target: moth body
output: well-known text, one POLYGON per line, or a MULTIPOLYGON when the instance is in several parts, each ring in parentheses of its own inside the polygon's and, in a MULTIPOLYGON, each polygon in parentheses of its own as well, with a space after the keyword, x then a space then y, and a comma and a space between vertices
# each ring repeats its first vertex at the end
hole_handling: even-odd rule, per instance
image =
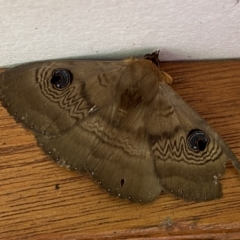
POLYGON ((231 159, 239 171, 240 163, 216 132, 174 92, 169 85, 173 79, 159 68, 158 51, 141 59, 132 58, 121 61, 91 61, 79 60, 47 61, 22 65, 6 71, 0 75, 0 99, 3 105, 15 119, 33 132, 41 148, 62 166, 82 172, 87 172, 108 192, 112 195, 138 202, 144 203, 152 201, 158 197, 161 192, 165 191, 188 200, 203 201, 220 198, 222 194, 219 178, 224 172, 226 160, 231 159))

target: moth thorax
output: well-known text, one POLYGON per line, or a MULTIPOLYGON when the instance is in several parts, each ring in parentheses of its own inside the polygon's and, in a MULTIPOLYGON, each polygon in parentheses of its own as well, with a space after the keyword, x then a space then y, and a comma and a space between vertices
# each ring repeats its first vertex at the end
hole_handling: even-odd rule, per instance
POLYGON ((142 97, 139 93, 138 91, 131 91, 131 89, 126 89, 124 93, 121 96, 119 107, 122 111, 127 113, 128 112, 133 109, 142 101, 142 97))
POLYGON ((130 79, 128 87, 135 91, 140 97, 141 95, 141 100, 144 102, 150 103, 155 96, 156 96, 160 79, 162 77, 160 69, 150 61, 148 60, 143 59, 141 60, 132 60, 131 64, 129 64, 129 70, 128 72, 130 76, 129 81, 130 79))

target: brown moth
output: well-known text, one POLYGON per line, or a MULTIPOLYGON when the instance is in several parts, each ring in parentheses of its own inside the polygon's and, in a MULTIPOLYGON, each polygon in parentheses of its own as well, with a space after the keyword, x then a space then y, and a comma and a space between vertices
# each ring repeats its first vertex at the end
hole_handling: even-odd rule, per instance
POLYGON ((216 199, 222 197, 221 184, 218 179, 225 171, 226 160, 231 159, 235 167, 240 171, 240 163, 216 132, 167 85, 172 82, 171 77, 159 69, 158 51, 141 59, 131 58, 121 61, 95 61, 77 60, 47 61, 27 64, 7 70, 0 75, 0 99, 11 115, 26 127, 32 130, 40 146, 56 161, 62 166, 82 172, 89 172, 100 185, 112 195, 138 202, 145 202, 154 201, 163 190, 179 197, 190 200, 202 201, 216 199))

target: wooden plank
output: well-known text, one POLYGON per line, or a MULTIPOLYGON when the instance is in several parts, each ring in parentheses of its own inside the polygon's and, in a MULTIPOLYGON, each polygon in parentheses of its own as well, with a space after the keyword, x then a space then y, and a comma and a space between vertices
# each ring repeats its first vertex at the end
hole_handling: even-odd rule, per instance
MULTIPOLYGON (((196 203, 174 198, 168 194, 163 194, 153 203, 143 205, 132 203, 112 197, 102 191, 96 184, 92 182, 90 176, 83 175, 61 168, 47 157, 37 145, 32 134, 14 121, 4 108, 0 105, 0 233, 1 239, 24 239, 28 238, 35 239, 101 239, 105 238, 116 239, 140 238, 179 239, 196 239, 217 238, 236 239, 240 238, 240 183, 239 174, 229 162, 226 167, 226 173, 222 179, 224 198, 208 202, 196 203)), ((173 77, 174 81, 173 87, 189 104, 193 108, 205 118, 209 123, 223 138, 240 160, 240 60, 230 60, 228 61, 174 62, 162 63, 161 67, 173 77)))

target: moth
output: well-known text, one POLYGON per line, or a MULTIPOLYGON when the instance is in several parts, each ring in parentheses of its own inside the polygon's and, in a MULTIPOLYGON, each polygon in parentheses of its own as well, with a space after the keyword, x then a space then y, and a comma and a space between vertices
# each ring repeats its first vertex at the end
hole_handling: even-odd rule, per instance
POLYGON ((104 189, 112 195, 136 202, 146 203, 154 200, 164 191, 188 200, 203 201, 217 199, 222 196, 221 185, 218 178, 225 172, 225 164, 227 160, 231 159, 235 167, 240 171, 240 164, 232 152, 214 130, 175 93, 169 85, 172 81, 171 77, 159 68, 158 51, 139 59, 131 58, 120 61, 98 61, 76 60, 45 61, 21 65, 5 71, 0 76, 0 99, 3 105, 15 119, 33 132, 39 145, 48 154, 60 165, 72 170, 90 173, 95 181, 104 189))

